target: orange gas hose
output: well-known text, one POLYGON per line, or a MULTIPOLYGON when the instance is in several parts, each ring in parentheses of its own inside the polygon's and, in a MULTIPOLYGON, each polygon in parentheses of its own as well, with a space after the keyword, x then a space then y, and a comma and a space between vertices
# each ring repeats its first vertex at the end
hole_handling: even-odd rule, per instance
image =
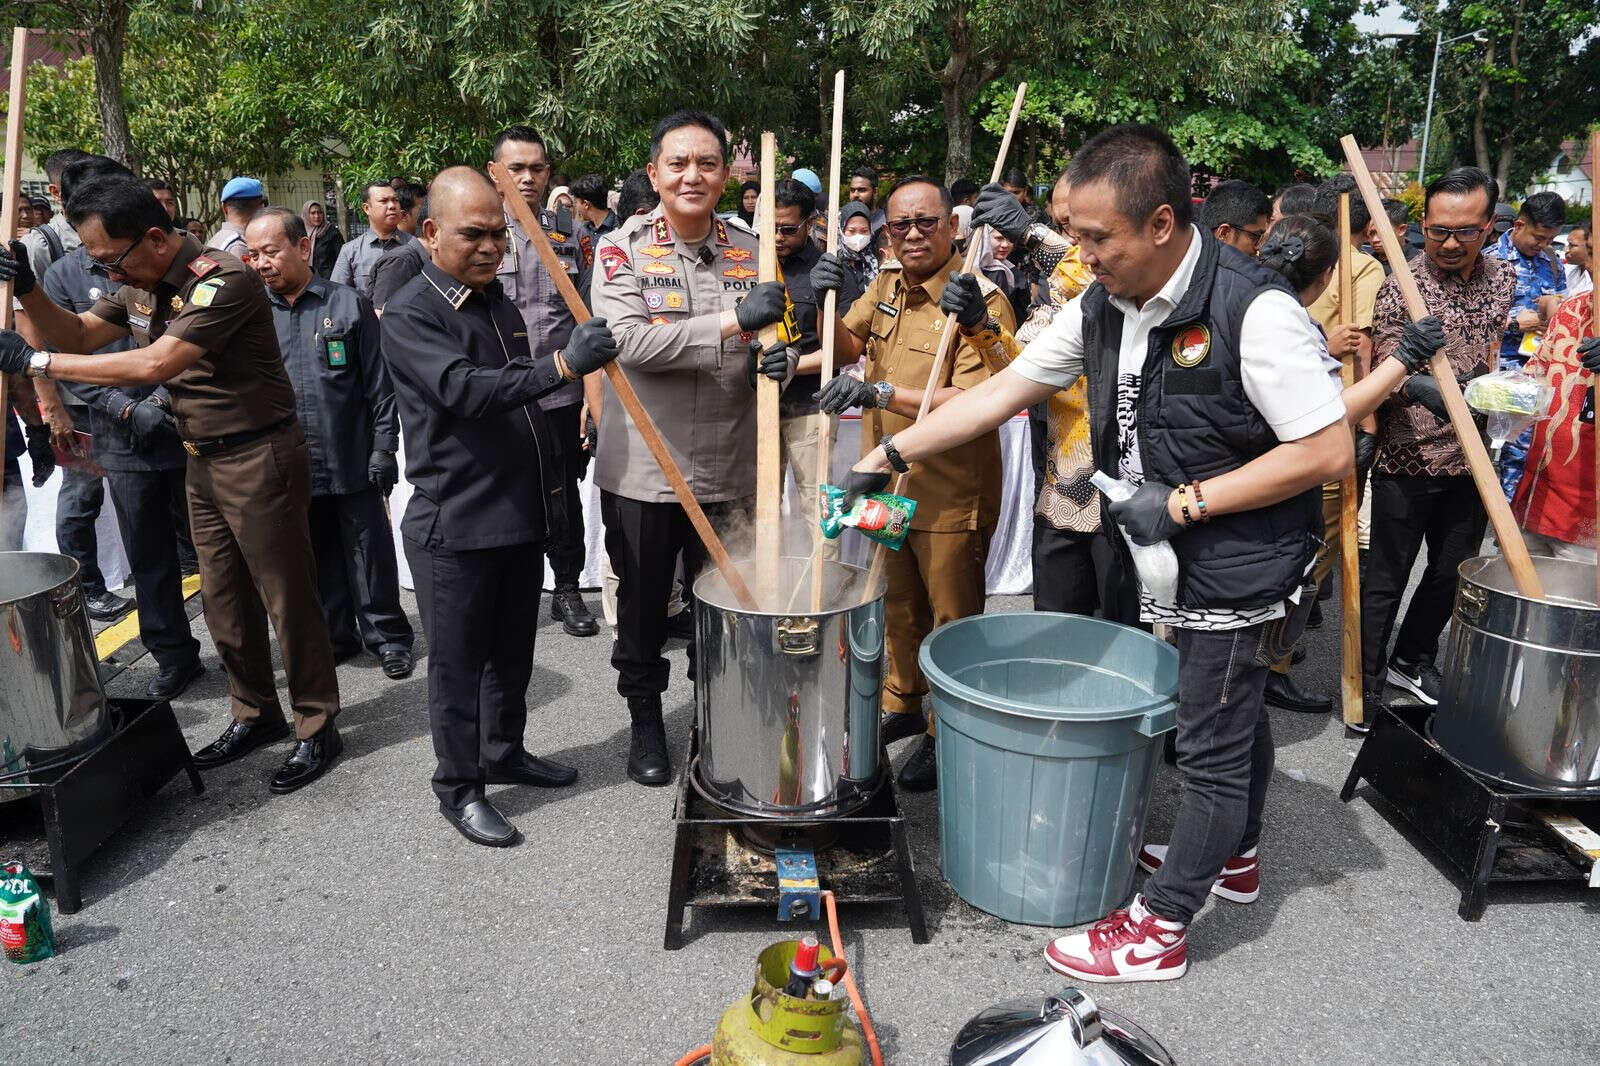
POLYGON ((710 1055, 713 1049, 711 1044, 706 1044, 687 1053, 676 1062, 673 1066, 691 1066, 710 1055))
MULTIPOLYGON (((847 991, 861 1025, 863 1035, 872 1058, 873 1066, 883 1066, 883 1058, 874 1027, 856 984, 853 974, 846 967, 844 978, 847 991)), ((831 947, 836 958, 843 959, 844 951, 838 923, 834 894, 829 890, 821 893, 826 909, 831 939, 831 947)))

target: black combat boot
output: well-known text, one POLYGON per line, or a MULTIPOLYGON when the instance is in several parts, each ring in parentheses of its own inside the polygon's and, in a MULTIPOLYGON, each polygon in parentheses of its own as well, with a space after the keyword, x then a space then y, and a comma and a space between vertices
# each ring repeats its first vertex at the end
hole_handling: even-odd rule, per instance
POLYGON ((643 785, 655 787, 667 785, 671 781, 672 773, 663 721, 660 695, 629 697, 628 704, 632 725, 632 732, 627 771, 630 778, 643 785))

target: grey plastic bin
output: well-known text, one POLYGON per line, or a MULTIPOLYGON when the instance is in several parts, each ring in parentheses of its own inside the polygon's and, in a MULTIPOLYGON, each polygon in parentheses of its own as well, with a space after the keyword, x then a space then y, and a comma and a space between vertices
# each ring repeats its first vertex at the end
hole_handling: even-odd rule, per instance
POLYGON ((1094 618, 1042 612, 974 616, 942 625, 925 640, 919 653, 936 712, 941 844, 944 876, 956 893, 972 905, 1009 921, 1044 926, 1067 926, 1098 919, 1129 897, 1163 733, 1175 725, 1179 662, 1174 648, 1139 630, 1094 618))

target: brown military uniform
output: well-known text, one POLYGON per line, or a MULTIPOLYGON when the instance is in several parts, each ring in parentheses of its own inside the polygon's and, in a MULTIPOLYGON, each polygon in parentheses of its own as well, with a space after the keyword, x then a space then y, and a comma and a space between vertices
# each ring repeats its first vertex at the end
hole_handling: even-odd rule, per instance
MULTIPOLYGON (((886 711, 916 712, 928 687, 916 659, 922 640, 938 625, 985 610, 985 563, 1001 505, 1001 455, 998 431, 991 431, 970 442, 913 464, 906 491, 918 503, 910 534, 900 550, 887 552, 885 618, 889 660, 883 696, 886 711)), ((843 318, 844 326, 866 343, 864 379, 919 389, 927 384, 947 316, 937 306, 948 275, 961 269, 961 257, 955 256, 922 285, 910 285, 897 267, 885 267, 843 318)), ((938 387, 972 388, 1002 368, 1016 350, 1011 335, 1016 323, 1010 303, 1000 289, 979 278, 991 314, 1002 328, 998 334, 985 330, 970 338, 962 337, 946 361, 938 387)), ((883 435, 897 433, 913 420, 883 409, 864 410, 860 437, 863 456, 875 448, 883 435)))
POLYGON ((255 273, 234 255, 205 249, 186 237, 170 270, 152 292, 127 285, 98 299, 90 313, 128 330, 140 347, 170 335, 205 349, 205 355, 165 384, 189 456, 187 494, 193 539, 200 562, 207 624, 229 679, 234 717, 243 723, 280 718, 267 631, 269 615, 283 656, 298 737, 313 736, 339 709, 331 644, 319 600, 307 519, 310 495, 308 448, 295 414, 295 395, 284 370, 265 288, 255 273))

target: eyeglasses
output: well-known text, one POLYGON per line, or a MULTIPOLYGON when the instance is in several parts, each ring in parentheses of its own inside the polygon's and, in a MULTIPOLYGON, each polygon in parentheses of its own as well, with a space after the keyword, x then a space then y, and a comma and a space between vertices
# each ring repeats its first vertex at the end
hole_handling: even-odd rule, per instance
POLYGON ((1266 230, 1254 230, 1242 226, 1236 227, 1237 231, 1247 236, 1255 243, 1259 245, 1265 236, 1266 230))
POLYGON ((800 224, 781 224, 775 225, 775 230, 777 234, 787 237, 791 237, 810 228, 808 223, 800 224))
POLYGON ((142 231, 121 253, 110 259, 102 259, 90 256, 90 264, 97 266, 106 271, 115 271, 122 272, 122 264, 128 256, 145 239, 142 231))
POLYGON ((1439 243, 1443 243, 1449 240, 1452 236, 1456 238, 1457 242, 1464 245, 1482 239, 1486 234, 1488 227, 1484 226, 1453 228, 1438 226, 1424 226, 1423 231, 1427 239, 1439 243))
POLYGON ((937 216, 931 217, 919 217, 893 220, 886 223, 886 227, 892 235, 899 239, 905 237, 913 226, 924 236, 931 235, 943 219, 937 216))

